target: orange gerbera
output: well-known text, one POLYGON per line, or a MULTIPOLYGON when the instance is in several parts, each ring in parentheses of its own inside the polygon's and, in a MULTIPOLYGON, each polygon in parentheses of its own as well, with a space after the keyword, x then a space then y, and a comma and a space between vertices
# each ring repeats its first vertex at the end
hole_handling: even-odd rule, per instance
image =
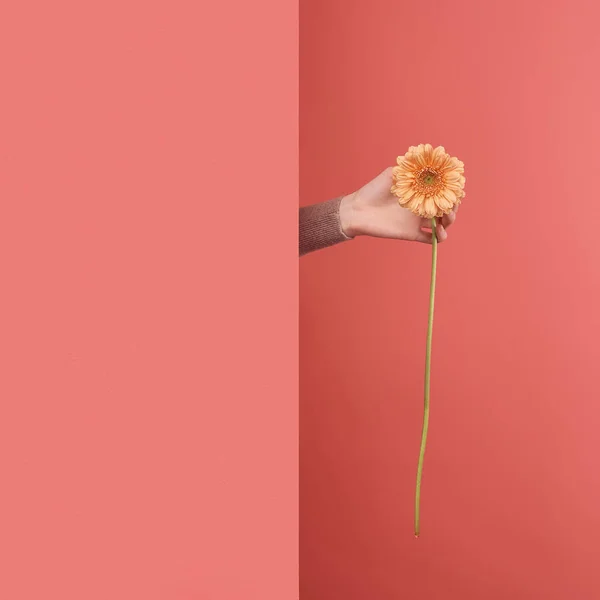
POLYGON ((412 146, 404 156, 397 159, 398 165, 393 170, 393 185, 390 191, 398 197, 399 204, 421 217, 429 219, 440 217, 451 212, 461 201, 465 194, 463 190, 465 184, 464 169, 464 164, 456 158, 447 154, 443 146, 439 146, 435 149, 429 144, 421 144, 417 146, 412 146))
POLYGON ((404 157, 397 157, 398 166, 393 168, 393 184, 390 192, 398 197, 399 204, 421 217, 429 220, 432 233, 432 263, 426 350, 423 425, 417 472, 415 496, 415 537, 420 535, 420 504, 422 476, 428 429, 430 405, 430 389, 431 355, 437 261, 437 250, 436 219, 450 213, 461 201, 464 196, 464 164, 456 158, 447 154, 441 145, 434 149, 430 144, 422 144, 416 147, 410 147, 404 157))

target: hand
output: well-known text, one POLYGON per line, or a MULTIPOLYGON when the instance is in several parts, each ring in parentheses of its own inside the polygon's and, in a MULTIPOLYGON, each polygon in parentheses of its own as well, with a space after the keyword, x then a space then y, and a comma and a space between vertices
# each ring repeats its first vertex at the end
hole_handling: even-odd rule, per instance
MULTIPOLYGON (((399 205, 398 200, 391 192, 392 182, 392 166, 357 191, 343 198, 340 204, 339 212, 342 229, 349 238, 364 235, 375 237, 432 243, 431 221, 420 217, 399 205)), ((455 221, 457 208, 452 212, 437 221, 437 237, 439 243, 448 239, 446 230, 455 221)))

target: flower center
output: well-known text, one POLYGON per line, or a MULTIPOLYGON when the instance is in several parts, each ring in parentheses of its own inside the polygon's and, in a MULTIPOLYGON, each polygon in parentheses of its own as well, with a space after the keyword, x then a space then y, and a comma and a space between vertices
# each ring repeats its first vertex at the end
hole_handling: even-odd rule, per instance
POLYGON ((417 190, 428 197, 438 194, 444 185, 444 179, 438 171, 432 168, 426 167, 421 170, 418 174, 415 181, 417 190))
POLYGON ((422 173, 421 178, 422 182, 427 186, 430 186, 435 184, 436 183, 437 175, 436 173, 428 169, 427 169, 422 173))

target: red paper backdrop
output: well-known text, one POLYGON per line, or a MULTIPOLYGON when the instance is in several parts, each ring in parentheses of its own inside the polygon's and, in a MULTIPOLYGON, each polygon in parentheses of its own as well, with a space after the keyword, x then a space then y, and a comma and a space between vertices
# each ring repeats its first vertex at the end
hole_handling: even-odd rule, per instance
POLYGON ((413 538, 413 498, 422 413, 422 388, 431 248, 402 242, 361 239, 301 259, 301 600, 500 599, 591 600, 600 597, 600 573, 597 568, 600 539, 600 408, 597 387, 600 290, 598 231, 600 205, 597 182, 600 130, 598 7, 588 1, 490 2, 471 0, 419 3, 390 0, 350 3, 340 0, 303 0, 301 7, 301 203, 308 204, 352 191, 383 169, 410 145, 425 142, 443 145, 466 164, 467 196, 448 242, 440 247, 434 346, 430 437, 422 486, 422 538, 413 538))

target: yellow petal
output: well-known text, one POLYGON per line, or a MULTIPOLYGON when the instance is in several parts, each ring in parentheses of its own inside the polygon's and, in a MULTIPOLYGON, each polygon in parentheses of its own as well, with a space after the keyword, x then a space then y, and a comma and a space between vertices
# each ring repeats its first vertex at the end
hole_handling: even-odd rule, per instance
POLYGON ((446 154, 443 146, 438 146, 433 150, 432 157, 432 166, 436 168, 441 170, 445 161, 446 154))
POLYGON ((446 181, 451 182, 459 182, 461 177, 461 174, 456 170, 452 170, 445 173, 445 177, 446 181))
POLYGON ((447 188, 452 190, 456 192, 462 190, 463 186, 462 186, 460 181, 455 181, 451 182, 447 182, 446 185, 447 188))
POLYGON ((414 213, 420 215, 421 213, 421 204, 413 197, 407 202, 406 207, 414 213))
POLYGON ((437 213, 437 207, 435 201, 433 197, 428 197, 425 201, 423 206, 425 213, 429 218, 433 218, 437 213))
POLYGON ((453 203, 442 194, 438 194, 440 195, 436 196, 435 201, 438 206, 441 210, 449 212, 453 207, 453 203))
POLYGON ((452 205, 456 204, 457 198, 456 194, 450 189, 446 189, 442 191, 442 194, 446 200, 448 200, 452 205))
POLYGON ((404 207, 411 202, 411 198, 403 197, 405 196, 400 196, 399 198, 398 196, 398 201, 400 205, 400 206, 404 207))
POLYGON ((428 166, 432 164, 433 152, 433 148, 431 144, 425 144, 423 148, 423 155, 425 162, 428 166))
POLYGON ((413 155, 415 160, 421 168, 428 166, 426 158, 424 152, 424 146, 422 143, 419 147, 419 151, 413 155))
POLYGON ((403 197, 407 197, 408 195, 412 195, 413 191, 412 187, 408 186, 409 187, 398 188, 398 194, 402 196, 403 197))

